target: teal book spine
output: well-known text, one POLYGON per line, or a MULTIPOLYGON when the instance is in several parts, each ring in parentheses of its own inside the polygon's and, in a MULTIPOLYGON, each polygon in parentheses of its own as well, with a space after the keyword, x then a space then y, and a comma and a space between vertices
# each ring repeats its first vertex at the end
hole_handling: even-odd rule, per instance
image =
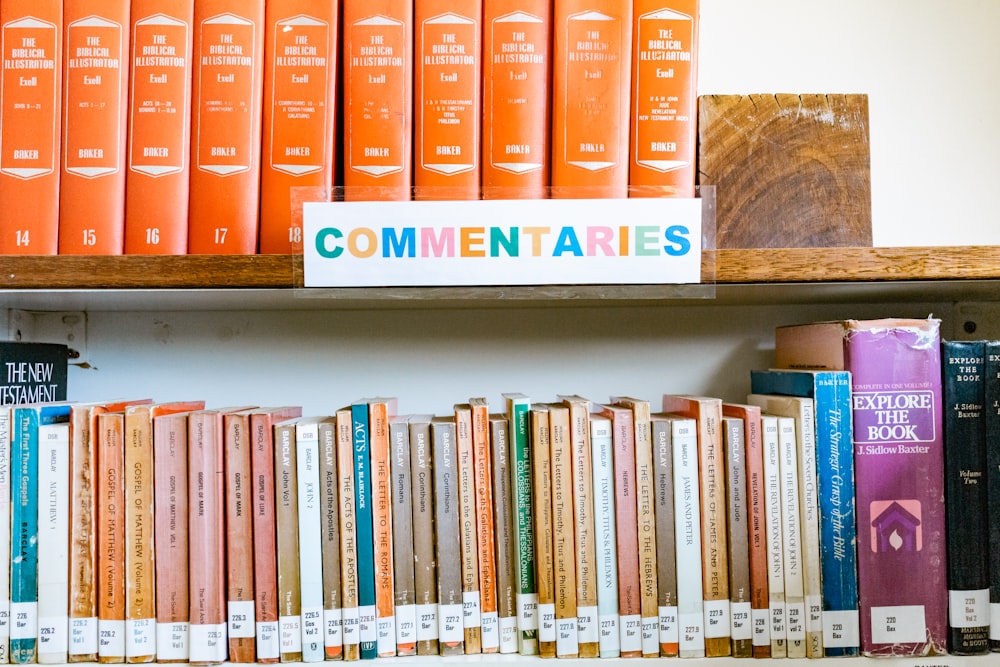
POLYGON ((817 476, 820 517, 820 540, 823 618, 823 650, 827 657, 855 656, 860 654, 860 627, 857 560, 857 543, 851 391, 851 374, 847 371, 762 370, 751 372, 751 392, 813 398, 815 406, 817 476))
POLYGON ((12 431, 12 500, 11 515, 13 536, 11 570, 11 643, 10 662, 20 664, 36 662, 37 634, 37 545, 38 523, 37 490, 38 478, 38 436, 39 414, 36 407, 16 407, 14 411, 14 425, 12 431))
POLYGON ((369 428, 369 404, 363 400, 351 405, 353 432, 357 535, 358 573, 361 659, 373 659, 377 657, 377 630, 374 564, 375 560, 372 500, 369 428))

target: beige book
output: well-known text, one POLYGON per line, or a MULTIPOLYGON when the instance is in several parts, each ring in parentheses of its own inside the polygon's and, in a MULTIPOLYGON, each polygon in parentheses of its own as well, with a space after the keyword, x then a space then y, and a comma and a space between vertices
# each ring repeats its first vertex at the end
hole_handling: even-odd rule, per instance
POLYGON ((481 596, 479 586, 478 528, 476 515, 475 460, 472 432, 472 410, 469 404, 455 405, 455 420, 458 481, 458 505, 460 517, 460 538, 463 605, 464 649, 465 654, 477 654, 482 652, 481 639, 481 596))
POLYGON ((539 627, 538 631, 539 655, 543 657, 556 657, 556 623, 554 557, 554 534, 552 504, 551 443, 548 407, 542 404, 532 404, 530 412, 531 446, 535 540, 536 582, 538 601, 539 627))

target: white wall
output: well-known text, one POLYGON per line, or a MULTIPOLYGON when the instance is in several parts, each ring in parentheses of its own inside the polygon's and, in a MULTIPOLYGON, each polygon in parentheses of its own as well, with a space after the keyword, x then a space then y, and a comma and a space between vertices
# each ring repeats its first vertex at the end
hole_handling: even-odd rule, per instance
POLYGON ((1000 204, 1000 73, 1000 1, 991 0, 701 0, 699 94, 800 93, 865 93, 869 96, 873 238, 875 246, 928 245, 1000 245, 1000 227, 994 214, 1000 204))

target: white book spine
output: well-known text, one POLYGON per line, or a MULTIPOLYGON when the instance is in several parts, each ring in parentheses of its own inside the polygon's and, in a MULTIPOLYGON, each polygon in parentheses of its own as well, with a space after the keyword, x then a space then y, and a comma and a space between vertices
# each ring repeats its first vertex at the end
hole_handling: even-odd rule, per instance
POLYGON ((705 657, 705 624, 703 591, 697 436, 695 420, 679 420, 672 426, 676 544, 677 598, 679 626, 679 653, 681 657, 705 657))
POLYGON ((798 440, 798 456, 800 487, 802 544, 803 548, 803 575, 806 609, 807 657, 823 657, 823 639, 822 595, 820 537, 815 417, 815 407, 813 399, 801 397, 798 401, 800 409, 801 436, 798 440))
MULTIPOLYGON (((0 569, 0 663, 9 663, 10 633, 10 577, 11 537, 10 530, 0 530, 0 563, 5 564, 0 569)), ((5 499, 5 502, 0 502, 0 526, 9 527, 11 522, 10 500, 11 496, 10 479, 11 424, 9 407, 0 407, 0 499, 5 499)), ((94 635, 96 641, 96 631, 94 635)))
POLYGON ((68 589, 69 533, 68 517, 69 503, 69 423, 40 425, 38 429, 39 456, 38 483, 38 658, 38 663, 66 663, 68 651, 68 614, 69 602, 68 589))
POLYGON ((599 652, 601 657, 619 657, 620 647, 615 512, 612 433, 610 419, 592 416, 590 422, 595 530, 595 566, 597 577, 597 584, 599 639, 599 652))
POLYGON ((320 498, 320 472, 318 424, 314 422, 304 422, 296 425, 296 464, 298 503, 299 570, 300 576, 302 657, 304 662, 324 661, 325 656, 325 636, 323 614, 322 546, 320 498))
POLYGON ((805 646, 805 601, 802 562, 802 537, 798 463, 795 419, 790 417, 778 417, 778 430, 780 456, 779 465, 781 481, 783 541, 783 559, 785 582, 786 629, 788 644, 788 658, 806 657, 805 646))
POLYGON ((762 440, 764 453, 765 529, 767 543, 770 631, 772 658, 785 657, 787 651, 786 642, 786 617, 784 587, 783 541, 781 500, 780 452, 777 417, 762 414, 762 440))

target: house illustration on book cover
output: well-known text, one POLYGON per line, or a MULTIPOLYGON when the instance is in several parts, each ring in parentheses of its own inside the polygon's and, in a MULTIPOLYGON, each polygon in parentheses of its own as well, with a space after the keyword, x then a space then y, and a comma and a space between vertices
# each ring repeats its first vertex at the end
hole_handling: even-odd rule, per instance
POLYGON ((871 515, 874 517, 871 522, 871 550, 876 553, 895 552, 916 552, 922 550, 922 541, 920 511, 920 502, 913 500, 879 501, 871 503, 871 515))

